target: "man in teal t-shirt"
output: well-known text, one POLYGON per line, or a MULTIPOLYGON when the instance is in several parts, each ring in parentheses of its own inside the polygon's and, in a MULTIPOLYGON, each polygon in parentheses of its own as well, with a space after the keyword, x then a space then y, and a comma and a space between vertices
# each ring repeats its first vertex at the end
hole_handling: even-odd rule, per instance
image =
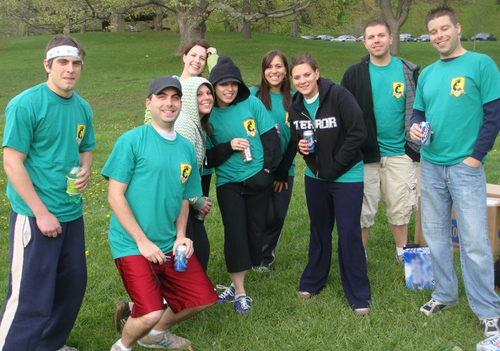
POLYGON ((192 241, 186 237, 186 227, 189 209, 188 199, 201 195, 201 184, 194 147, 190 142, 174 131, 174 124, 181 110, 181 86, 178 80, 172 77, 160 77, 150 81, 146 106, 151 113, 152 123, 131 130, 120 137, 102 171, 102 175, 109 180, 109 202, 113 213, 110 224, 109 239, 111 250, 125 287, 134 304, 131 315, 123 328, 122 337, 112 346, 111 351, 128 351, 137 340, 140 346, 151 348, 161 348, 165 345, 177 349, 190 349, 190 341, 171 333, 169 327, 204 310, 217 300, 214 288, 202 267, 194 255, 192 241), (189 260, 186 271, 179 272, 174 269, 173 254, 179 246, 186 246, 186 256, 189 260), (164 298, 168 303, 168 308, 164 310, 164 298))
POLYGON ((79 96, 74 90, 82 72, 85 50, 76 39, 65 36, 56 36, 47 44, 44 65, 47 76, 47 81, 23 92, 10 101, 6 109, 6 119, 3 143, 4 167, 8 178, 7 195, 12 207, 10 218, 10 273, 7 297, 4 302, 0 319, 0 350, 6 351, 57 350, 77 351, 64 345, 77 317, 85 292, 87 276, 84 239, 83 204, 80 197, 70 202, 66 191, 68 186, 66 176, 76 163, 82 168, 74 185, 78 191, 82 191, 88 186, 92 161, 92 151, 95 145, 92 110, 86 101, 79 96))
POLYGON ((409 130, 416 83, 419 67, 405 60, 390 55, 390 48, 393 38, 390 27, 385 20, 372 20, 365 25, 364 34, 364 44, 369 54, 361 59, 361 61, 348 68, 341 82, 355 97, 363 112, 368 135, 362 148, 364 167, 364 187, 361 220, 363 243, 366 250, 371 228, 374 224, 380 201, 385 204, 389 224, 396 246, 396 261, 403 264, 403 247, 407 242, 407 231, 412 212, 416 203, 416 172, 415 161, 419 160, 419 145, 410 139, 409 130))
POLYGON ((432 10, 425 19, 431 42, 440 55, 440 60, 425 69, 419 79, 412 120, 411 135, 414 140, 421 140, 422 134, 418 122, 429 121, 432 132, 430 145, 422 145, 421 176, 421 202, 423 234, 430 249, 433 273, 436 285, 431 300, 421 307, 420 311, 430 317, 458 302, 458 284, 453 265, 453 249, 450 236, 451 226, 451 209, 454 204, 459 234, 463 277, 470 307, 479 319, 486 337, 500 333, 500 299, 494 290, 493 277, 493 259, 487 231, 486 182, 483 164, 494 143, 500 129, 500 76, 497 66, 488 56, 466 51, 462 46, 460 40, 461 27, 456 14, 452 9, 443 6, 432 10))

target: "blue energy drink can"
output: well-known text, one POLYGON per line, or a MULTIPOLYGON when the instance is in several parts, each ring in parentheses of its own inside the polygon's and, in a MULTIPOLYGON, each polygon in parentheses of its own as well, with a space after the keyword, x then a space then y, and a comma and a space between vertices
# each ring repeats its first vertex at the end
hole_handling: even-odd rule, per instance
POLYGON ((429 145, 431 142, 431 127, 429 122, 424 122, 426 121, 418 123, 420 128, 421 128, 422 133, 422 137, 419 143, 422 145, 429 145))
POLYGON ((185 245, 180 245, 176 247, 174 259, 174 270, 176 271, 183 272, 187 270, 187 267, 188 261, 186 257, 186 249, 187 249, 185 245))
POLYGON ((309 148, 309 153, 314 153, 315 151, 315 147, 314 132, 310 130, 304 131, 303 138, 307 141, 309 148))

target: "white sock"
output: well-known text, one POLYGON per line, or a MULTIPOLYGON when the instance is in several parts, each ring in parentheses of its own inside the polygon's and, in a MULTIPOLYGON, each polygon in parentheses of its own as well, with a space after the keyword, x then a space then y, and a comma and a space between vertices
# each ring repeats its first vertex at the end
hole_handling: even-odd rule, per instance
POLYGON ((152 329, 149 333, 149 334, 154 336, 159 335, 164 333, 166 331, 160 331, 152 329))
POLYGON ((397 251, 397 255, 399 256, 404 254, 404 249, 401 247, 396 247, 397 251))
POLYGON ((239 294, 235 295, 235 300, 241 297, 246 297, 246 293, 241 293, 243 294, 239 294))
POLYGON ((122 343, 121 339, 119 339, 116 343, 116 345, 120 347, 123 351, 130 351, 132 350, 131 346, 130 348, 125 347, 122 343))

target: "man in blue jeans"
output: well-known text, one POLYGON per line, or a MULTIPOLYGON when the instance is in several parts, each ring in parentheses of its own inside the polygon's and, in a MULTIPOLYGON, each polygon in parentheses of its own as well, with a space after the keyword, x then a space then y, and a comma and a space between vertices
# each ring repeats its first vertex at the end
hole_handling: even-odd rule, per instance
POLYGON ((453 266, 453 251, 450 233, 452 203, 455 207, 460 241, 462 273, 470 306, 482 324, 484 335, 488 337, 500 332, 500 315, 499 296, 494 292, 493 261, 487 229, 486 182, 483 166, 487 154, 492 148, 500 128, 500 76, 497 66, 488 56, 466 51, 461 45, 460 39, 461 27, 455 12, 447 7, 439 7, 428 13, 426 23, 432 44, 440 55, 440 60, 426 68, 419 77, 410 134, 413 140, 419 140, 423 137, 418 123, 425 120, 430 123, 432 134, 430 144, 421 147, 421 185, 423 234, 430 249, 436 288, 432 295, 432 299, 421 307, 420 311, 429 317, 458 303, 458 282, 453 266))

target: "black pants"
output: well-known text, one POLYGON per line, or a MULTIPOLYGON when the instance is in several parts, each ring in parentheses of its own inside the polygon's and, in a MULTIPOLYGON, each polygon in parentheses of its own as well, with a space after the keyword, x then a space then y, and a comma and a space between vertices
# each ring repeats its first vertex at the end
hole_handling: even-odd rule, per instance
POLYGON ((190 207, 189 206, 189 213, 187 225, 186 230, 186 236, 193 241, 194 251, 198 260, 206 273, 207 269, 210 255, 210 245, 208 237, 206 230, 204 226, 204 221, 197 220, 195 217, 199 212, 190 207))
POLYGON ((270 199, 265 231, 263 240, 262 259, 261 265, 271 266, 275 260, 275 251, 280 240, 283 226, 287 215, 292 193, 294 178, 293 176, 288 176, 288 189, 283 188, 281 192, 276 192, 272 191, 270 199))
POLYGON ((201 177, 202 187, 203 196, 205 196, 209 197, 209 194, 211 182, 212 174, 206 174, 201 177))
POLYGON ((242 183, 228 183, 217 188, 217 196, 222 218, 223 219, 225 240, 224 245, 224 250, 227 269, 229 273, 233 273, 245 271, 251 269, 251 267, 260 265, 262 254, 262 241, 271 193, 272 188, 256 191, 242 185, 242 183))
POLYGON ((306 291, 316 295, 325 286, 331 265, 332 243, 332 232, 337 218, 338 244, 338 256, 340 276, 345 296, 352 308, 363 308, 368 306, 371 295, 370 285, 367 274, 366 259, 362 241, 360 219, 363 195, 363 182, 350 183, 330 182, 314 179, 305 175, 305 187, 307 203, 310 220, 310 236, 309 259, 300 281, 300 291, 306 291))

